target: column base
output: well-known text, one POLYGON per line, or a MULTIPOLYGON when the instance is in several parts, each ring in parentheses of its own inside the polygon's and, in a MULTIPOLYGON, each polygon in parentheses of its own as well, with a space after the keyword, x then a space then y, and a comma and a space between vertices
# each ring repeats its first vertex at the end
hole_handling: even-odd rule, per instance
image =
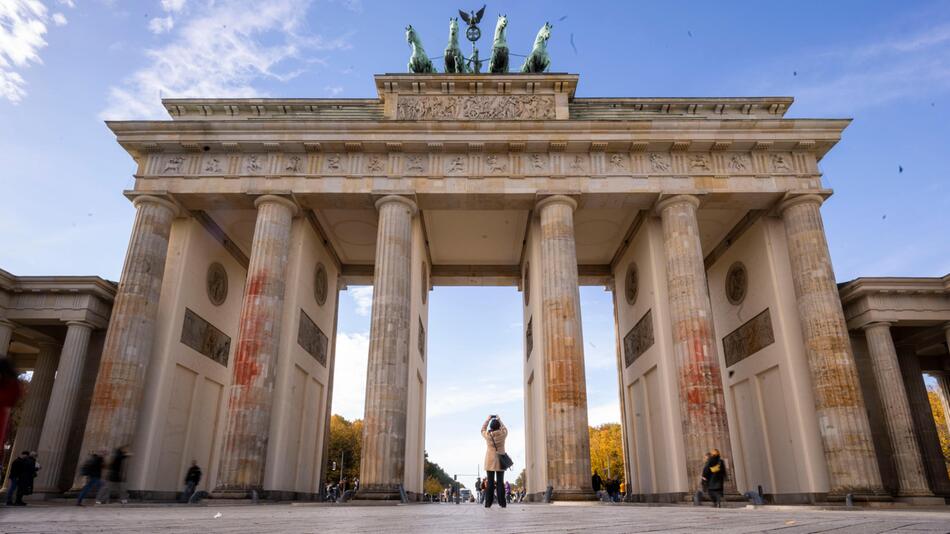
POLYGON ((266 498, 265 493, 261 488, 218 488, 211 492, 209 496, 213 499, 230 500, 245 500, 249 499, 253 500, 266 498))
POLYGON ((917 506, 943 506, 947 504, 945 498, 932 495, 916 495, 914 496, 899 496, 895 499, 897 503, 902 503, 917 506))
POLYGON ((595 501, 599 500, 595 493, 591 490, 559 489, 561 490, 554 490, 551 497, 552 502, 565 501, 595 501))
POLYGON ((381 487, 361 487, 352 497, 352 501, 387 501, 404 502, 403 493, 399 487, 385 486, 381 487))

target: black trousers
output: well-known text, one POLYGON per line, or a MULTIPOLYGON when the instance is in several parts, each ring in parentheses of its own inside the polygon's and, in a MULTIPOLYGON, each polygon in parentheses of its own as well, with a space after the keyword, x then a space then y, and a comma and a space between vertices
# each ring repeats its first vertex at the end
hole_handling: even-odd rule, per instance
POLYGON ((504 484, 504 471, 487 471, 487 486, 485 498, 485 508, 491 507, 497 496, 498 503, 502 508, 506 508, 506 502, 504 484))

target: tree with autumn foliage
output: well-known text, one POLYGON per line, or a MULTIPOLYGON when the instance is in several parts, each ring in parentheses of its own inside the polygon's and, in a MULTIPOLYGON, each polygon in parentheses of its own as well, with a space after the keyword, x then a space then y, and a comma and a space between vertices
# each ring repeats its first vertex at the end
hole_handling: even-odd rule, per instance
POLYGON ((342 476, 352 483, 359 476, 361 452, 361 445, 363 422, 359 419, 351 422, 339 415, 332 415, 330 423, 330 432, 326 472, 326 483, 334 483, 340 481, 342 467, 342 476))
POLYGON ((603 479, 614 478, 624 482, 624 466, 622 446, 622 436, 620 423, 607 423, 598 426, 589 428, 591 463, 592 470, 598 472, 603 479))
POLYGON ((950 474, 950 431, 939 393, 933 389, 928 388, 927 392, 936 428, 938 433, 939 441, 946 465, 948 470, 948 474, 950 474))

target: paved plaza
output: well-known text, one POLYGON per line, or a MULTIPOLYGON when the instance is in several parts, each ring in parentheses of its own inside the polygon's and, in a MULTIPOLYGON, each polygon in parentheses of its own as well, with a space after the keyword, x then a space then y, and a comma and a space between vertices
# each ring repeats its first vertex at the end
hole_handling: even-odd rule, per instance
POLYGON ((284 533, 311 532, 459 533, 466 532, 779 532, 783 534, 845 532, 867 534, 885 532, 950 533, 950 511, 911 509, 873 510, 861 509, 831 511, 805 507, 748 509, 743 507, 716 510, 708 507, 582 504, 578 505, 512 505, 506 510, 484 508, 473 504, 437 504, 398 506, 342 506, 318 504, 217 505, 201 506, 164 505, 114 505, 80 508, 70 506, 37 504, 24 509, 0 509, 0 533, 131 532, 280 532, 284 533))

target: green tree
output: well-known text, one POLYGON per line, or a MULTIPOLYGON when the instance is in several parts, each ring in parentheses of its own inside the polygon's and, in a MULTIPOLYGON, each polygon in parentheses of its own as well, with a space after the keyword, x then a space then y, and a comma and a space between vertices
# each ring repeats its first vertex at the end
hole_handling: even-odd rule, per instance
POLYGON ((608 467, 610 478, 615 478, 624 482, 624 465, 622 447, 622 437, 620 423, 608 423, 595 427, 589 427, 591 459, 592 470, 599 473, 605 480, 608 476, 608 467))
POLYGON ((519 474, 515 481, 515 487, 520 488, 524 487, 525 483, 525 469, 523 468, 521 472, 519 474))
MULTIPOLYGON (((437 463, 431 462, 429 460, 427 452, 425 454, 425 466, 424 471, 426 483, 427 485, 430 478, 431 479, 440 485, 440 489, 447 487, 456 482, 453 477, 444 471, 437 463)), ((465 488, 464 484, 459 483, 461 488, 465 488)))
POLYGON ((326 473, 326 482, 331 483, 339 481, 341 475, 352 481, 359 477, 362 431, 362 420, 357 419, 351 422, 339 415, 332 415, 330 423, 330 433, 326 473))
POLYGON ((950 474, 950 431, 939 393, 932 389, 928 388, 927 392, 936 428, 938 433, 939 441, 946 465, 948 470, 948 474, 950 474))

